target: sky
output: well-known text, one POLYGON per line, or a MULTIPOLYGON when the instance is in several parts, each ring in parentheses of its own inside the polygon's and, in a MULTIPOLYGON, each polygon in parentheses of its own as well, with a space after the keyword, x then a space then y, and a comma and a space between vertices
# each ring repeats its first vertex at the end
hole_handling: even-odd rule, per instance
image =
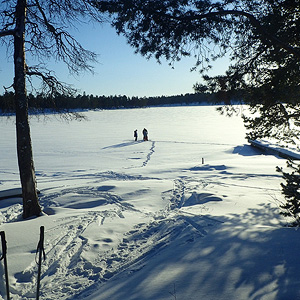
MULTIPOLYGON (((134 53, 134 49, 129 46, 123 36, 118 36, 115 31, 108 23, 103 24, 97 24, 79 25, 77 30, 73 32, 77 40, 87 49, 95 52, 98 56, 98 63, 94 65, 94 74, 87 73, 83 73, 75 77, 69 74, 67 68, 64 64, 54 61, 50 63, 50 67, 55 73, 61 81, 72 84, 76 88, 82 93, 97 95, 125 95, 129 97, 136 96, 140 97, 149 96, 176 95, 190 93, 194 93, 193 86, 196 82, 201 82, 201 77, 197 71, 190 71, 196 61, 192 58, 185 58, 171 67, 166 61, 159 65, 155 59, 148 60, 140 55, 134 53)), ((7 57, 5 48, 1 47, 0 58, 0 94, 3 94, 4 90, 3 86, 10 86, 13 78, 13 70, 12 57, 7 57)), ((222 73, 226 64, 226 59, 215 64, 211 75, 222 73)))

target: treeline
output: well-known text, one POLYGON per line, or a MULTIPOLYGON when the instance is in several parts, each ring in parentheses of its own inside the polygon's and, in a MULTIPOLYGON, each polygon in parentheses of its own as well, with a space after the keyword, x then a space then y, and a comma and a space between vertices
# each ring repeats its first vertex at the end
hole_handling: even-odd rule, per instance
MULTIPOLYGON (((214 104, 217 102, 215 97, 213 95, 206 93, 201 93, 170 96, 144 97, 128 97, 124 95, 112 96, 101 96, 87 95, 84 93, 83 95, 71 96, 66 96, 58 94, 53 97, 42 95, 38 95, 28 94, 28 101, 29 109, 36 110, 45 110, 49 109, 58 111, 63 110, 88 109, 106 109, 129 108, 139 108, 151 106, 170 105, 182 105, 201 104, 205 103, 210 104, 214 104)), ((0 98, 0 110, 5 113, 6 112, 14 112, 14 92, 5 92, 0 98)))

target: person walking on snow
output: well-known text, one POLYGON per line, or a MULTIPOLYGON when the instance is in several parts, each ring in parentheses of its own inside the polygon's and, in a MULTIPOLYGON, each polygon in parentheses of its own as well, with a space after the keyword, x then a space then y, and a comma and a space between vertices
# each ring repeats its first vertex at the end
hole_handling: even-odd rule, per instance
POLYGON ((137 141, 138 136, 137 129, 136 131, 135 129, 134 134, 135 141, 137 141))
POLYGON ((144 141, 148 141, 148 132, 146 128, 144 128, 143 131, 143 139, 144 141))

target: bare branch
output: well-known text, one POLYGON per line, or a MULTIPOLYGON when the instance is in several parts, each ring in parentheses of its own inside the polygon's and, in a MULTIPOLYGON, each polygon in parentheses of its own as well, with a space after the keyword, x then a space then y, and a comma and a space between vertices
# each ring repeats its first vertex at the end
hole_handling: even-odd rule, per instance
MULTIPOLYGON (((41 5, 39 0, 34 0, 35 5, 30 7, 28 10, 28 17, 27 26, 28 24, 27 36, 32 37, 26 41, 31 46, 27 50, 31 52, 37 52, 39 58, 44 57, 48 58, 52 56, 57 60, 61 60, 68 66, 69 72, 77 74, 83 70, 93 73, 93 63, 97 62, 97 56, 94 52, 86 50, 82 46, 68 31, 65 27, 65 22, 71 27, 73 21, 79 21, 80 14, 88 13, 88 3, 84 2, 77 3, 66 1, 63 6, 60 2, 53 1, 53 6, 44 8, 45 7, 41 5), (55 12, 62 18, 59 20, 55 12), (70 11, 68 11, 68 6, 70 6, 70 11), (76 3, 78 7, 76 9, 76 3), (75 14, 77 11, 78 15, 75 14)), ((93 13, 92 8, 89 13, 93 13)))
POLYGON ((35 76, 41 79, 43 88, 42 87, 42 91, 44 91, 49 90, 45 93, 52 95, 56 94, 57 93, 67 95, 73 95, 75 94, 77 90, 69 85, 60 81, 53 75, 51 71, 45 70, 42 73, 40 65, 35 67, 27 67, 26 74, 28 76, 35 76))
POLYGON ((13 36, 15 34, 15 30, 14 29, 12 30, 6 30, 0 31, 0 37, 9 36, 13 36))

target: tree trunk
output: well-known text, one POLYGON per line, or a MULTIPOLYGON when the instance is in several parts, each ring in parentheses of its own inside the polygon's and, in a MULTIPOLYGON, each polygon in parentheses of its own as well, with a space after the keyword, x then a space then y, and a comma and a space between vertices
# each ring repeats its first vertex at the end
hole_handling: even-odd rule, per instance
POLYGON ((36 186, 35 173, 33 159, 30 130, 28 118, 28 103, 26 95, 26 86, 25 47, 25 26, 26 14, 27 0, 18 0, 16 8, 16 31, 14 37, 14 60, 15 72, 14 85, 15 93, 16 115, 16 124, 17 146, 18 160, 20 177, 22 189, 23 203, 23 218, 27 218, 33 216, 37 216, 41 214, 41 208, 39 204, 36 186))

